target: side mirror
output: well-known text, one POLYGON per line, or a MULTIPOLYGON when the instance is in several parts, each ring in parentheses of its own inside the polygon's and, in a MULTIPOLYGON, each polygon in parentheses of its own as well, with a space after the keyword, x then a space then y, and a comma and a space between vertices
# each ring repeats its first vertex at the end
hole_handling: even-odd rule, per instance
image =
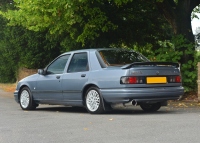
POLYGON ((45 75, 45 73, 44 69, 38 69, 38 74, 41 75, 45 75))

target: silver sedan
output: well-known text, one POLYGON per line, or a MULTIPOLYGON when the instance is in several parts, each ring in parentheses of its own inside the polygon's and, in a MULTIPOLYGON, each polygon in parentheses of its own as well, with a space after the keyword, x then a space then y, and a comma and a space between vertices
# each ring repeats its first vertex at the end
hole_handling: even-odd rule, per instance
POLYGON ((181 76, 178 63, 168 62, 151 62, 145 57, 136 51, 114 48, 110 49, 87 49, 67 52, 59 56, 43 69, 39 69, 38 73, 27 77, 21 80, 17 85, 14 95, 16 102, 18 102, 23 110, 33 110, 40 104, 46 104, 65 105, 86 107, 89 113, 94 114, 102 113, 107 110, 111 110, 113 104, 125 104, 130 103, 134 105, 140 105, 143 110, 150 112, 159 110, 160 106, 167 106, 167 100, 173 100, 178 99, 184 94, 184 89, 182 86, 181 76))

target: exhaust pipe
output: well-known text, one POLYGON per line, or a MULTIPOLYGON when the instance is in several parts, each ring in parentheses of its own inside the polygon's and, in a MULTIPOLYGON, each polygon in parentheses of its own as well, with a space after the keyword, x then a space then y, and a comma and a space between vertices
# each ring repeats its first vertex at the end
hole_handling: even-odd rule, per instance
POLYGON ((136 100, 132 100, 132 104, 133 106, 137 106, 137 101, 136 100))
POLYGON ((137 101, 133 100, 127 103, 123 103, 124 108, 125 107, 135 105, 133 106, 137 106, 137 101))

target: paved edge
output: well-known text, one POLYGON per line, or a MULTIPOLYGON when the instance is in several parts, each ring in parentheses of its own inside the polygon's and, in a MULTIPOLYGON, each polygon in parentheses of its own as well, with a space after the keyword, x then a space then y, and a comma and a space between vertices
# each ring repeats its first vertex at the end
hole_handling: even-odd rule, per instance
POLYGON ((14 98, 13 92, 7 92, 1 89, 0 90, 0 96, 8 97, 13 98, 14 98))

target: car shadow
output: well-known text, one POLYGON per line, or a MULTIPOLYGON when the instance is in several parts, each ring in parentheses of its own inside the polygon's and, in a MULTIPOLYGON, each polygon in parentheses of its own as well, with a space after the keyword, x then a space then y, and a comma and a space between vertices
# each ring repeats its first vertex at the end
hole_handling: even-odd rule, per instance
MULTIPOLYGON (((145 112, 141 109, 137 108, 136 109, 132 108, 133 109, 119 108, 121 109, 117 108, 112 109, 114 110, 107 111, 104 113, 100 115, 104 115, 108 114, 117 115, 129 115, 127 114, 132 115, 145 115, 152 114, 150 115, 155 114, 157 115, 162 114, 169 114, 177 112, 174 110, 167 110, 163 109, 156 112, 145 112)), ((51 107, 44 107, 36 108, 35 112, 36 111, 40 111, 57 112, 74 113, 89 114, 85 108, 83 107, 73 107, 63 106, 55 107, 49 106, 51 107)))
POLYGON ((36 111, 41 111, 56 112, 63 112, 78 113, 88 113, 86 109, 82 107, 72 107, 63 106, 59 107, 44 107, 36 108, 36 111))

